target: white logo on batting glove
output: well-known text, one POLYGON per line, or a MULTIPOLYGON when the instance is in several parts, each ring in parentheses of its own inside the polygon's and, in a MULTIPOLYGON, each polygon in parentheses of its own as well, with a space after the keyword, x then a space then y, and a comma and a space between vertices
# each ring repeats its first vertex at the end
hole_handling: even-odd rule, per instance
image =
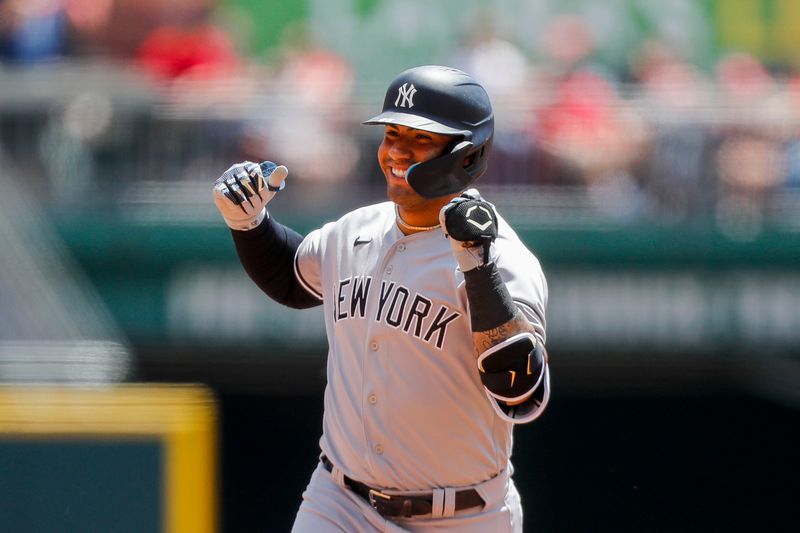
POLYGON ((469 208, 466 213, 467 222, 473 225, 482 231, 489 227, 492 223, 492 216, 487 208, 479 205, 476 205, 469 208), (486 213, 488 220, 482 224, 477 222, 471 218, 471 214, 475 209, 479 209, 486 213))

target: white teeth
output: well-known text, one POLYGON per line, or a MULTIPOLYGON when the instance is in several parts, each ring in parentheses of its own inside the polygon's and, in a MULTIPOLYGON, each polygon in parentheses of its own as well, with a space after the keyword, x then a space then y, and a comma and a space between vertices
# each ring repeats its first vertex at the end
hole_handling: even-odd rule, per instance
POLYGON ((400 178, 404 178, 406 174, 406 172, 407 171, 394 168, 392 168, 392 174, 395 176, 400 178))

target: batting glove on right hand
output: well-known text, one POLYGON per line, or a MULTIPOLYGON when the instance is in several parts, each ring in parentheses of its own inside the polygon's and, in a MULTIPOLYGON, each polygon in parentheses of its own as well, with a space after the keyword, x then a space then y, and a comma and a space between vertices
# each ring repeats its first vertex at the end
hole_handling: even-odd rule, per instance
POLYGON ((279 166, 269 161, 258 164, 248 161, 233 165, 216 180, 213 187, 214 201, 227 225, 233 230, 246 231, 257 227, 267 215, 266 206, 276 193, 285 187, 285 180, 288 175, 288 170, 284 165, 279 166))
POLYGON ((440 210, 439 216, 440 224, 449 240, 461 272, 466 272, 489 263, 492 245, 498 235, 498 219, 494 206, 482 198, 477 190, 473 188, 465 191, 460 196, 453 199, 440 210))

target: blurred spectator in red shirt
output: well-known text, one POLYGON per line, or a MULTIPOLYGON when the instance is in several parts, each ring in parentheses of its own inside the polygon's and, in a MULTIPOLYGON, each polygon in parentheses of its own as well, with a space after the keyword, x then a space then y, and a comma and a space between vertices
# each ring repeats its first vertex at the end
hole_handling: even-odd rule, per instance
POLYGON ((240 58, 233 40, 227 32, 214 21, 215 5, 208 0, 184 0, 181 9, 161 11, 161 19, 144 38, 135 51, 134 61, 144 72, 148 73, 164 92, 164 97, 172 103, 186 107, 213 110, 215 115, 225 116, 229 105, 239 106, 247 102, 252 97, 255 82, 252 77, 247 75, 248 63, 240 58))
POLYGON ((557 159, 561 183, 585 184, 590 198, 598 209, 615 218, 627 218, 643 207, 640 185, 633 173, 634 165, 643 155, 645 132, 642 120, 622 101, 615 83, 609 75, 590 61, 595 48, 591 30, 586 21, 575 15, 568 15, 554 19, 544 35, 544 43, 549 62, 542 71, 544 85, 550 92, 535 113, 532 131, 538 145, 557 159))
POLYGON ((229 36, 221 29, 205 21, 201 20, 193 24, 185 25, 167 25, 156 28, 142 43, 136 54, 136 61, 145 70, 161 80, 172 80, 180 77, 203 78, 219 77, 231 74, 237 70, 239 62, 235 48, 229 36))
POLYGON ((225 31, 213 24, 209 6, 199 6, 186 14, 180 20, 165 23, 153 29, 144 39, 136 51, 136 62, 145 70, 161 80, 172 80, 178 78, 189 78, 204 79, 224 76, 234 73, 238 68, 239 59, 233 42, 225 31))

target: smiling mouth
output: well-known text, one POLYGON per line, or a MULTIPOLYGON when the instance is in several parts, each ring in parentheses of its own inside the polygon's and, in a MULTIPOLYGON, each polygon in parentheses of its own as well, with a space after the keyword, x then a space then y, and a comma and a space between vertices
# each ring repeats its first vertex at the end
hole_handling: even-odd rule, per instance
POLYGON ((403 170, 392 167, 391 166, 391 171, 392 175, 398 178, 405 179, 406 174, 408 170, 403 170))

